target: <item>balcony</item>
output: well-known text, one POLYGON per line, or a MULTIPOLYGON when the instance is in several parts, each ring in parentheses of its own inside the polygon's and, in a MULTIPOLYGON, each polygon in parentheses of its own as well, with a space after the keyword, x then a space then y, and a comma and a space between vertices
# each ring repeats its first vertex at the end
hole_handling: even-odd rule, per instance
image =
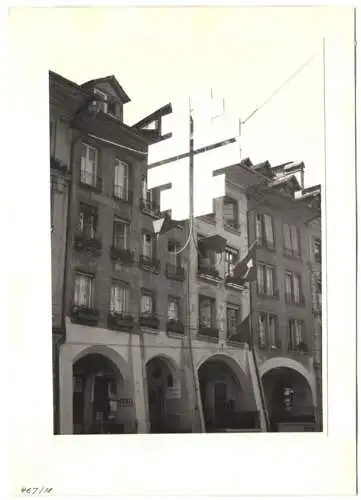
POLYGON ((286 293, 285 296, 285 300, 287 304, 291 305, 304 306, 305 304, 305 300, 303 295, 301 294, 297 297, 293 296, 295 295, 291 293, 291 294, 286 293))
POLYGON ((84 234, 76 234, 75 237, 74 242, 74 246, 75 250, 80 251, 84 251, 89 252, 96 256, 100 255, 102 247, 102 245, 100 239, 96 238, 90 238, 88 237, 84 234))
POLYGON ((183 267, 178 265, 170 264, 172 263, 167 263, 166 266, 166 276, 170 279, 176 280, 179 281, 183 281, 185 278, 185 271, 183 267))
POLYGON ((206 337, 213 340, 218 340, 219 336, 219 332, 218 328, 210 327, 200 324, 198 330, 198 334, 199 336, 206 337))
POLYGON ((184 327, 183 323, 179 320, 168 320, 167 323, 167 332, 181 333, 182 335, 184 332, 184 327))
POLYGON ((110 259, 114 261, 118 261, 123 263, 124 264, 131 265, 133 262, 133 252, 127 249, 112 247, 110 250, 110 259))
POLYGON ((101 177, 98 176, 91 172, 86 171, 82 170, 80 174, 80 185, 97 192, 101 192, 102 190, 102 181, 101 177))
POLYGON ((139 317, 139 323, 141 327, 144 327, 152 329, 157 330, 159 326, 159 320, 156 314, 141 314, 139 317))
POLYGON ((118 200, 126 203, 131 204, 133 203, 133 192, 130 190, 120 185, 114 185, 114 187, 113 198, 118 201, 118 200))
POLYGON ((149 257, 141 254, 139 258, 139 267, 142 269, 155 273, 159 273, 160 267, 160 260, 156 258, 152 257, 149 257))
POLYGON ((297 344, 290 342, 288 346, 288 351, 292 353, 297 355, 300 354, 308 354, 309 351, 307 343, 306 343, 302 341, 297 344))
POLYGON ((73 305, 71 312, 71 318, 72 322, 89 326, 94 326, 98 324, 98 311, 94 308, 78 305, 73 305))
POLYGON ((123 330, 129 330, 133 329, 135 323, 132 315, 125 313, 117 313, 113 312, 115 313, 109 313, 108 318, 108 329, 123 330))
POLYGON ((222 280, 220 278, 218 269, 213 265, 209 265, 201 263, 200 263, 198 267, 198 276, 203 279, 210 281, 217 282, 217 283, 222 280))
POLYGON ((159 217, 161 213, 160 212, 160 206, 156 203, 150 200, 146 200, 142 198, 140 200, 140 208, 142 212, 153 217, 159 217))

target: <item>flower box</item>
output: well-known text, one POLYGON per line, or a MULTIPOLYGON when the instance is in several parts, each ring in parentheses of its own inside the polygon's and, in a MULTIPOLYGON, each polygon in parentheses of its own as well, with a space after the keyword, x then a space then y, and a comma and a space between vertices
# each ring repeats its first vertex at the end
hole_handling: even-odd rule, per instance
POLYGON ((110 256, 111 260, 116 260, 121 262, 125 264, 132 264, 133 262, 133 254, 130 250, 113 247, 110 250, 110 256))
POLYGON ((155 315, 147 315, 141 314, 139 318, 139 320, 140 326, 145 327, 147 327, 153 329, 158 329, 159 324, 159 320, 157 316, 155 315))
POLYGON ((108 318, 108 328, 124 329, 131 330, 134 326, 134 320, 133 316, 129 314, 113 313, 109 313, 108 318))
POLYGON ((180 333, 184 333, 184 326, 182 322, 178 320, 168 320, 167 325, 167 331, 170 332, 180 333))
POLYGON ((94 308, 89 308, 84 306, 80 306, 74 305, 71 312, 71 317, 72 321, 76 323, 80 323, 88 325, 96 325, 98 322, 98 315, 99 317, 98 311, 94 308))

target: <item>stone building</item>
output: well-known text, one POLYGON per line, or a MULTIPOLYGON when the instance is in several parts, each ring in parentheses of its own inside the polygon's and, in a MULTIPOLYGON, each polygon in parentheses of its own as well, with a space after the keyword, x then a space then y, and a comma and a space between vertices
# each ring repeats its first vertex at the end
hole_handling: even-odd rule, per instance
POLYGON ((194 243, 189 245, 189 223, 171 221, 167 231, 156 233, 154 222, 160 221, 166 214, 160 212, 160 191, 147 188, 147 146, 162 139, 162 119, 171 112, 171 105, 165 106, 131 127, 124 123, 124 106, 131 100, 114 76, 96 79, 80 85, 50 72, 50 119, 51 177, 57 180, 52 195, 52 243, 55 432, 63 434, 84 433, 213 432, 223 430, 257 431, 269 429, 270 412, 273 424, 289 424, 292 419, 274 415, 274 402, 287 389, 294 391, 292 412, 302 423, 313 422, 317 397, 312 332, 314 328, 310 272, 310 236, 304 222, 314 216, 315 209, 294 194, 303 189, 296 177, 300 169, 281 166, 274 169, 268 163, 254 166, 247 160, 225 168, 226 196, 215 200, 213 213, 195 220, 194 243), (235 264, 242 259, 257 238, 258 284, 250 287, 234 275, 235 264), (257 337, 255 358, 250 337, 250 325, 257 337), (298 246, 294 248, 293 225, 298 228, 298 246), (270 317, 276 317, 271 328, 270 317))

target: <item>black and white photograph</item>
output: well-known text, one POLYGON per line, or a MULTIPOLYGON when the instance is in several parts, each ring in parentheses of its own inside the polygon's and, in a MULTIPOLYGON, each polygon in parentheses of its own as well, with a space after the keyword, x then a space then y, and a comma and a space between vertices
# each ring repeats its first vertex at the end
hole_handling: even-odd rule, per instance
MULTIPOLYGON (((38 85, 39 97, 29 103, 29 110, 42 106, 38 141, 42 148, 36 177, 42 178, 38 193, 43 207, 41 215, 48 277, 40 296, 47 302, 32 317, 44 316, 40 336, 48 347, 37 354, 38 363, 46 363, 46 372, 30 375, 47 384, 46 404, 32 409, 47 418, 46 432, 62 447, 62 464, 67 463, 65 443, 87 443, 85 450, 104 442, 140 449, 141 435, 152 435, 165 445, 197 435, 198 448, 209 439, 248 440, 289 439, 306 444, 329 435, 331 381, 329 354, 333 340, 327 330, 337 326, 326 315, 335 305, 329 282, 330 232, 337 226, 337 248, 344 248, 338 259, 338 273, 354 261, 346 242, 344 216, 337 223, 326 204, 341 205, 349 195, 340 189, 341 199, 331 199, 328 176, 337 160, 327 149, 338 141, 329 133, 329 120, 336 122, 328 104, 338 102, 329 81, 344 70, 332 64, 336 52, 345 65, 353 62, 352 8, 334 7, 153 6, 10 8, 15 51, 17 40, 39 27, 39 34, 31 41, 35 64, 24 51, 16 63, 37 75, 28 85, 29 96, 38 85)), ((339 332, 351 350, 354 339, 352 316, 343 308, 352 325, 339 332)), ((352 151, 337 168, 353 174, 352 151)), ((346 358, 343 344, 339 349, 339 364, 346 358)), ((354 82, 347 82, 351 100, 354 82)), ((315 475, 315 452, 310 451, 315 475)), ((342 422, 351 431, 353 423, 342 422)))

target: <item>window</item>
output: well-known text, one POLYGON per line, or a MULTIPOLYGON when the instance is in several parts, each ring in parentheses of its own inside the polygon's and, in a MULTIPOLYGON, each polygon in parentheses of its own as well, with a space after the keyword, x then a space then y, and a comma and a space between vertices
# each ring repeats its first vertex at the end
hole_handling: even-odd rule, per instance
POLYGON ((287 254, 292 255, 298 257, 300 256, 299 241, 299 232, 297 227, 293 225, 289 224, 283 224, 284 249, 287 254))
POLYGON ((97 216, 96 209, 93 207, 87 206, 83 204, 80 204, 79 223, 79 229, 80 233, 84 238, 89 239, 95 239, 96 223, 97 216))
POLYGON ((114 197, 121 199, 128 201, 129 197, 129 168, 128 164, 118 159, 115 160, 114 177, 114 197))
POLYGON ((237 201, 227 197, 225 197, 223 203, 223 217, 224 223, 226 226, 230 226, 236 228, 238 227, 238 203, 237 201))
POLYGON ((149 233, 143 233, 143 240, 142 244, 143 250, 143 256, 144 256, 150 259, 154 256, 155 252, 155 241, 153 236, 149 233))
POLYGON ((118 249, 122 249, 127 250, 128 248, 129 228, 129 224, 116 217, 114 221, 113 242, 114 247, 118 249))
POLYGON ((257 214, 256 219, 256 237, 259 243, 268 247, 274 247, 275 243, 273 225, 273 220, 271 215, 267 214, 257 214))
POLYGON ((151 208, 153 203, 153 192, 152 190, 148 190, 147 185, 147 181, 144 177, 142 181, 142 199, 145 204, 147 208, 151 208))
POLYGON ((304 334, 304 322, 300 320, 293 319, 289 319, 289 332, 290 348, 291 350, 296 349, 302 342, 303 344, 304 334))
POLYGON ((87 275, 78 273, 75 277, 74 298, 74 305, 89 308, 93 308, 94 304, 94 277, 87 275))
POLYGON ((95 93, 98 97, 99 95, 100 100, 96 102, 96 109, 105 112, 103 113, 107 113, 108 109, 108 101, 107 103, 108 98, 107 94, 98 89, 94 89, 94 95, 95 93))
POLYGON ((200 326, 211 328, 214 322, 213 317, 214 307, 214 303, 213 299, 206 297, 200 297, 199 304, 199 322, 200 326))
POLYGON ((277 336, 277 319, 275 315, 267 313, 261 312, 258 317, 259 337, 259 344, 261 348, 268 347, 273 349, 279 346, 279 342, 277 336))
POLYGON ((216 266, 216 252, 215 252, 202 243, 202 238, 198 236, 198 267, 208 269, 217 267, 216 266))
POLYGON ((258 324, 259 322, 259 341, 260 347, 265 347, 266 343, 266 314, 264 314, 260 313, 258 320, 259 318, 258 324))
POLYGON ((301 295, 301 280, 299 275, 291 272, 285 272, 285 289, 286 301, 289 303, 298 304, 302 304, 301 295))
POLYGON ((263 264, 257 264, 257 273, 258 293, 261 295, 266 295, 272 297, 276 295, 275 286, 275 267, 263 264))
POLYGON ((168 300, 168 320, 170 320, 177 321, 179 318, 179 300, 175 298, 171 298, 171 296, 168 300))
POLYGON ((150 315, 154 313, 154 298, 152 294, 148 292, 143 292, 141 300, 141 314, 144 315, 150 315))
POLYGON ((321 239, 317 238, 314 238, 314 259, 315 263, 320 264, 321 264, 322 260, 321 251, 321 239))
POLYGON ((110 311, 113 313, 117 313, 119 314, 128 312, 129 304, 129 290, 126 285, 118 284, 113 284, 111 288, 111 298, 110 311))
POLYGON ((230 277, 233 273, 234 266, 236 263, 238 259, 238 251, 230 248, 226 248, 225 253, 225 275, 230 277))
POLYGON ((82 144, 81 159, 81 173, 80 180, 81 178, 81 183, 92 186, 96 186, 97 184, 98 157, 98 153, 95 148, 84 143, 82 144))
POLYGON ((171 265, 175 266, 179 265, 179 254, 177 254, 178 248, 178 244, 174 242, 168 242, 168 261, 171 265))
POLYGON ((228 338, 229 338, 237 333, 238 320, 239 312, 239 308, 236 306, 231 305, 227 305, 227 311, 226 309, 227 319, 227 334, 228 338))
POLYGON ((112 99, 113 100, 109 100, 107 106, 107 112, 113 116, 119 119, 121 119, 121 104, 112 99))

